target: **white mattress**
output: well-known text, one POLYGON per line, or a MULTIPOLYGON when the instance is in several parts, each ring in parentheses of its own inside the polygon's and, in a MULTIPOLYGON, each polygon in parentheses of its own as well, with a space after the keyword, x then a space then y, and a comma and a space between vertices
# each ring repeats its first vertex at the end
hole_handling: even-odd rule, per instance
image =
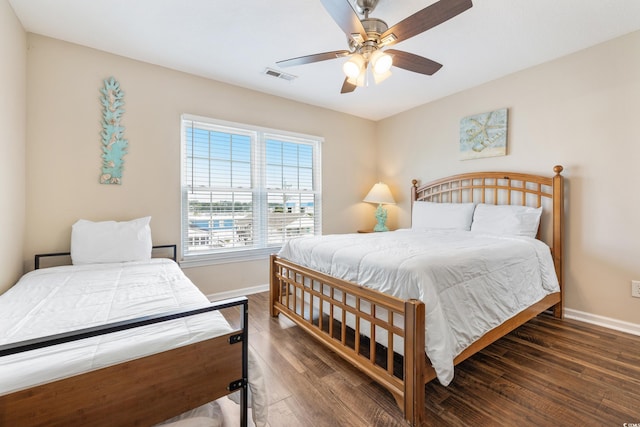
MULTIPOLYGON (((137 262, 56 267, 37 270, 24 275, 16 285, 0 296, 0 345, 103 324, 181 309, 204 307, 210 302, 184 274, 175 262, 167 259, 153 259, 145 262, 137 262)), ((211 312, 184 318, 0 358, 0 394, 6 393, 169 349, 185 345, 229 332, 231 328, 220 312, 211 312)))
POLYGON ((419 299, 425 303, 426 319, 426 352, 441 383, 447 386, 454 377, 453 361, 456 356, 485 333, 551 293, 560 291, 548 245, 538 240, 524 237, 508 237, 462 231, 425 230, 421 231, 399 230, 394 232, 303 237, 289 240, 279 253, 281 257, 332 276, 360 284, 403 299, 419 299))

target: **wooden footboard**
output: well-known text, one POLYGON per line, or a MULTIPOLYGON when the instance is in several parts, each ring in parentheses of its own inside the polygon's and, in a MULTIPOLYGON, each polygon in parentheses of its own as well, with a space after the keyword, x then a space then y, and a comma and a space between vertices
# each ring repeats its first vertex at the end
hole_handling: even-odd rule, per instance
POLYGON ((146 426, 158 423, 223 396, 235 390, 241 390, 241 421, 243 426, 247 426, 247 298, 236 299, 215 303, 203 310, 174 313, 114 324, 70 334, 65 334, 44 340, 36 340, 18 345, 0 347, 0 356, 9 355, 46 346, 144 325, 210 311, 240 306, 243 311, 241 328, 227 334, 170 350, 0 396, 0 426, 62 426, 77 425, 98 426, 129 425, 146 426))
POLYGON ((302 267, 272 255, 271 260, 271 316, 283 313, 302 328, 390 391, 407 418, 413 424, 418 424, 422 417, 424 398, 424 376, 435 375, 425 355, 425 304, 417 300, 406 301, 302 267), (403 358, 394 349, 402 348, 403 358))

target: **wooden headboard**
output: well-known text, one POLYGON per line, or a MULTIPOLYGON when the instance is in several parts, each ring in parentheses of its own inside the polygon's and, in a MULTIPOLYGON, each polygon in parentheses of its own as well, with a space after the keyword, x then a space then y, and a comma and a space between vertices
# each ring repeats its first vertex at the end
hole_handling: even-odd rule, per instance
POLYGON ((564 199, 563 188, 562 166, 556 165, 553 169, 556 174, 552 177, 530 174, 507 172, 476 172, 461 174, 439 179, 419 186, 417 180, 412 180, 412 201, 426 201, 442 203, 459 203, 468 202, 506 205, 517 205, 537 207, 543 207, 543 211, 538 238, 546 242, 551 248, 554 263, 561 290, 563 290, 563 268, 562 264, 563 246, 564 199))

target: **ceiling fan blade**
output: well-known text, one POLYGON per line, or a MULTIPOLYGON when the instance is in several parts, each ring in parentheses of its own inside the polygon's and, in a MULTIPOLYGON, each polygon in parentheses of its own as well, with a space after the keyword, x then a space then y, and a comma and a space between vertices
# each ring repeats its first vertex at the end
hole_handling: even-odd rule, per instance
POLYGON ((303 56, 279 61, 275 63, 279 66, 286 67, 291 66, 307 64, 326 60, 335 59, 341 57, 347 56, 351 54, 351 52, 346 50, 341 50, 339 51, 334 51, 322 53, 303 56))
POLYGON ((391 34, 395 35, 395 40, 391 40, 384 45, 391 45, 408 39, 414 36, 430 29, 452 18, 472 7, 473 5, 471 0, 441 0, 425 8, 406 18, 390 28, 382 34, 381 39, 384 39, 391 34))
POLYGON ((353 92, 357 87, 357 85, 353 84, 348 81, 350 79, 347 77, 345 79, 341 89, 341 94, 353 92))
POLYGON ((423 57, 421 56, 406 52, 392 49, 388 49, 384 52, 393 55, 393 66, 405 69, 414 72, 427 75, 432 75, 442 67, 442 64, 423 57))
POLYGON ((359 34, 363 40, 367 40, 367 34, 357 14, 353 9, 348 0, 321 0, 321 2, 325 8, 340 28, 344 31, 348 38, 353 38, 352 34, 359 34))

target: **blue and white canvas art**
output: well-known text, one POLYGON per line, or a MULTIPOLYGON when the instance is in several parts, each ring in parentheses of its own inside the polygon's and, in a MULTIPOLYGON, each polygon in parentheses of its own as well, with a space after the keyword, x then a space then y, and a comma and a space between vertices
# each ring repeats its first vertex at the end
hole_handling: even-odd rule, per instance
POLYGON ((506 155, 507 137, 507 109, 505 108, 489 112, 466 117, 460 120, 460 150, 461 160, 464 160, 487 157, 502 156, 506 155))

